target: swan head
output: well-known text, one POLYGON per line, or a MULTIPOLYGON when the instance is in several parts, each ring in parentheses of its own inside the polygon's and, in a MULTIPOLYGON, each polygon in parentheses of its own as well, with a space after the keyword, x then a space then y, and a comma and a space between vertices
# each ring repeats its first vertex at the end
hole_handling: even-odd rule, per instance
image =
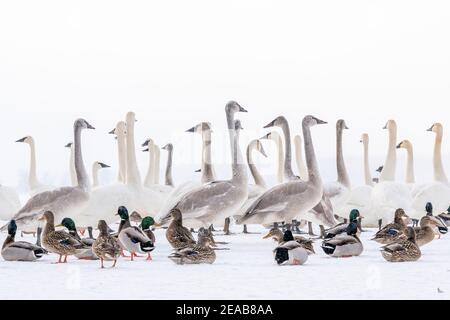
POLYGON ((168 151, 173 151, 173 144, 169 143, 167 144, 160 149, 162 149, 168 151))
POLYGON ((11 220, 9 224, 8 225, 8 234, 11 236, 15 236, 15 235, 17 231, 17 227, 16 222, 15 220, 11 220))
POLYGON ((272 121, 263 127, 265 128, 269 128, 277 126, 278 127, 282 127, 282 126, 287 124, 287 119, 283 116, 279 116, 272 121))
POLYGON ((34 139, 30 136, 25 136, 27 137, 24 137, 16 141, 18 143, 25 143, 30 144, 34 143, 34 139))
POLYGON ((95 169, 99 169, 110 168, 110 166, 104 163, 96 161, 93 165, 95 169))
POLYGON ((153 148, 155 145, 153 139, 150 138, 148 139, 141 145, 146 149, 142 150, 144 152, 149 152, 151 148, 153 148))
POLYGON ((71 148, 73 146, 73 142, 69 142, 69 143, 65 145, 65 148, 71 148))
POLYGON ((441 123, 435 123, 428 129, 427 130, 427 131, 432 132, 439 134, 442 134, 443 132, 443 127, 441 123))
POLYGON ((251 141, 248 147, 250 150, 252 149, 256 150, 262 154, 263 156, 267 158, 268 157, 266 153, 262 143, 259 139, 256 139, 251 141))
POLYGON ((412 143, 408 140, 404 140, 402 141, 398 144, 396 148, 398 149, 402 148, 407 149, 411 149, 412 147, 412 143))
POLYGON ((140 226, 143 231, 148 230, 153 226, 155 225, 155 222, 153 218, 149 216, 143 218, 140 226))
POLYGON ((133 123, 137 122, 135 113, 131 111, 126 114, 126 121, 127 125, 129 123, 133 123))
POLYGON ((307 127, 311 127, 317 125, 323 124, 327 124, 328 123, 324 121, 319 119, 318 118, 311 115, 308 115, 304 117, 303 122, 302 121, 303 126, 307 127))
POLYGON ((383 129, 388 130, 392 130, 397 128, 397 126, 395 120, 388 120, 386 124, 383 128, 383 129))
POLYGON ((127 220, 129 219, 129 215, 128 210, 126 207, 122 206, 121 205, 118 209, 117 215, 122 219, 120 220, 127 220))
POLYGON ((345 120, 341 119, 337 121, 336 125, 336 129, 339 130, 347 130, 349 129, 347 125, 346 124, 345 120))
POLYGON ((195 126, 185 131, 188 132, 193 133, 197 133, 202 134, 203 132, 212 131, 211 128, 211 123, 207 122, 201 122, 195 126))
POLYGON ((241 106, 235 101, 231 101, 229 102, 228 102, 225 108, 226 113, 230 113, 233 114, 239 112, 249 112, 241 106))
POLYGON ((70 231, 76 231, 76 226, 74 221, 70 218, 67 218, 67 217, 63 219, 60 225, 54 226, 56 227, 60 227, 60 226, 64 227, 70 231))
POLYGON ((123 121, 119 121, 114 129, 109 132, 109 134, 115 135, 116 137, 119 136, 125 136, 126 134, 126 123, 123 121))
POLYGON ((281 142, 282 140, 281 136, 278 132, 274 131, 272 131, 260 138, 258 139, 261 140, 271 140, 277 142, 281 142))
POLYGON ((360 142, 366 144, 369 142, 369 135, 367 133, 363 133, 361 137, 361 138, 360 142))
POLYGON ((92 129, 90 130, 96 129, 84 119, 80 119, 82 118, 75 120, 75 128, 88 129, 92 129))
POLYGON ((385 166, 380 166, 376 171, 376 172, 381 173, 383 171, 384 167, 385 166))

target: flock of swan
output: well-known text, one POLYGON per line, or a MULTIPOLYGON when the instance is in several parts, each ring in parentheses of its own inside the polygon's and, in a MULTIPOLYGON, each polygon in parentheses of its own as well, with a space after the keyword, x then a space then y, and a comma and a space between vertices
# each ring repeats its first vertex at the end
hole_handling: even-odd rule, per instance
MULTIPOLYGON (((118 235, 121 250, 128 250, 133 254, 152 251, 143 249, 153 247, 142 230, 129 224, 130 216, 123 211, 132 212, 140 223, 143 217, 151 217, 157 227, 171 227, 178 211, 184 228, 201 230, 198 241, 206 245, 210 226, 223 226, 227 234, 231 221, 243 226, 246 233, 247 225, 256 224, 269 227, 281 224, 309 223, 310 233, 312 223, 325 227, 333 227, 344 220, 345 230, 354 230, 353 221, 346 223, 350 212, 358 212, 359 227, 382 227, 390 223, 399 208, 407 212, 409 218, 420 220, 425 214, 426 204, 432 204, 435 212, 445 212, 450 204, 450 185, 443 167, 441 152, 443 129, 441 123, 436 123, 428 130, 435 134, 433 159, 434 181, 424 184, 415 183, 413 147, 409 140, 397 141, 397 126, 395 120, 389 120, 384 128, 388 133, 388 148, 385 162, 378 180, 372 178, 369 160, 369 137, 366 132, 361 136, 365 185, 353 187, 346 168, 343 145, 343 140, 347 126, 343 119, 336 122, 336 159, 337 181, 323 181, 316 157, 311 128, 326 122, 308 114, 302 121, 302 133, 292 139, 288 121, 285 117, 279 116, 264 127, 270 130, 266 135, 249 143, 244 158, 239 141, 242 122, 235 118, 236 114, 248 111, 233 100, 225 106, 225 111, 231 151, 231 177, 227 180, 217 180, 212 160, 212 125, 205 121, 186 131, 199 134, 202 139, 202 154, 201 179, 175 185, 172 176, 173 145, 169 143, 161 149, 168 152, 164 184, 160 183, 160 147, 150 138, 141 145, 149 155, 149 167, 146 177, 142 179, 137 163, 135 135, 135 114, 128 111, 125 121, 119 121, 110 134, 114 135, 117 143, 118 165, 117 183, 103 186, 98 183, 98 171, 109 166, 100 162, 95 162, 92 167, 92 184, 83 161, 82 131, 95 128, 84 119, 77 119, 74 124, 74 140, 65 147, 70 149, 70 173, 72 185, 58 188, 41 184, 36 173, 35 143, 31 136, 16 141, 28 144, 30 148, 30 163, 29 180, 30 198, 23 206, 15 189, 0 185, 0 220, 12 221, 2 227, 1 231, 18 229, 23 232, 41 234, 41 223, 51 223, 68 218, 76 222, 79 231, 98 227, 103 240, 109 243, 109 232, 104 227, 117 221, 118 208, 122 208, 120 218, 127 223, 124 228, 140 247, 132 251, 124 244, 128 238, 118 235), (263 145, 267 141, 272 141, 277 147, 277 185, 269 187, 254 162, 255 152, 267 157, 263 145), (395 181, 398 149, 405 149, 407 153, 406 182, 395 181), (298 175, 294 174, 291 140, 294 144, 298 175), (248 171, 254 179, 250 183, 248 171)), ((287 231, 283 245, 291 243, 281 256, 291 253, 293 237, 287 231)), ((112 244, 110 257, 116 255, 118 248, 116 244, 112 244)), ((46 227, 44 235, 54 231, 46 227)), ((348 236, 354 236, 354 231, 348 231, 348 236)), ((410 237, 410 232, 404 231, 405 237, 410 237)), ((68 240, 62 236, 62 241, 68 240)))

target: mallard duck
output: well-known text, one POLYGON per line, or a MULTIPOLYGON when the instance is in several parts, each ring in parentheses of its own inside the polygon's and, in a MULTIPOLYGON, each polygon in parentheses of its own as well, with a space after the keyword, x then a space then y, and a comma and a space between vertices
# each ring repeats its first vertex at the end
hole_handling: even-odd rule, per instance
POLYGON ((419 247, 421 247, 429 243, 435 239, 436 235, 435 229, 448 229, 441 220, 436 217, 427 215, 423 217, 420 221, 420 227, 415 227, 416 238, 416 242, 419 247))
POLYGON ((75 257, 81 260, 96 260, 98 259, 96 255, 94 255, 92 250, 92 246, 95 240, 92 236, 92 232, 90 230, 89 233, 90 238, 84 238, 82 239, 79 235, 74 221, 70 218, 64 218, 61 223, 61 224, 54 227, 61 227, 61 226, 66 228, 68 231, 70 235, 71 235, 87 247, 85 250, 75 254, 75 257))
POLYGON ((110 235, 108 229, 109 229, 107 224, 105 220, 100 220, 98 224, 99 235, 92 245, 92 250, 95 255, 101 260, 101 268, 104 269, 104 260, 109 261, 114 261, 112 267, 115 268, 118 258, 120 257, 121 249, 118 239, 115 237, 110 235))
POLYGON ((441 213, 439 216, 440 219, 448 226, 450 226, 450 207, 449 207, 446 212, 441 213))
POLYGON ((125 207, 121 206, 118 210, 118 214, 121 218, 121 222, 118 236, 119 242, 123 249, 129 251, 131 254, 131 261, 134 261, 134 257, 137 257, 137 253, 146 254, 150 253, 155 249, 154 244, 140 228, 131 226, 129 218, 128 211, 125 207))
POLYGON ((273 251, 275 260, 278 265, 302 265, 307 262, 308 258, 308 253, 306 249, 299 243, 295 240, 290 230, 287 230, 284 234, 283 239, 283 243, 279 246, 273 251))
POLYGON ((216 261, 216 256, 215 251, 210 247, 214 244, 211 242, 211 238, 208 231, 204 228, 200 228, 198 232, 198 240, 196 244, 188 246, 178 250, 168 257, 174 262, 179 265, 190 264, 212 264, 216 261))
POLYGON ((325 253, 326 254, 332 257, 349 257, 358 256, 362 254, 363 250, 363 245, 358 236, 357 237, 358 229, 358 221, 353 219, 347 227, 346 234, 340 234, 330 239, 326 239, 323 241, 322 248, 325 253))
POLYGON ((2 257, 6 261, 35 261, 41 258, 47 251, 41 247, 28 242, 22 241, 15 242, 15 237, 17 230, 17 226, 15 220, 11 220, 8 226, 8 235, 3 244, 1 252, 2 257))
MULTIPOLYGON (((431 219, 435 221, 433 222, 438 224, 432 226, 434 234, 440 239, 442 234, 446 234, 448 231, 447 225, 441 217, 442 216, 439 216, 434 219, 431 219)), ((431 202, 426 203, 426 216, 433 217, 433 206, 431 202)), ((417 239, 419 239, 419 235, 417 233, 418 230, 416 228, 416 235, 417 239)))
POLYGON ((375 238, 371 239, 381 244, 387 244, 397 240, 398 239, 403 236, 403 234, 407 227, 406 219, 407 220, 410 218, 406 214, 403 209, 396 209, 395 215, 394 222, 387 225, 375 234, 375 238))
POLYGON ((142 217, 138 212, 134 211, 130 216, 130 221, 135 223, 139 223, 138 224, 142 222, 143 218, 142 217))
MULTIPOLYGON (((284 244, 284 235, 282 231, 278 228, 272 228, 267 235, 263 237, 263 239, 267 239, 271 238, 277 242, 279 246, 280 245, 284 244)), ((313 241, 311 239, 307 239, 301 236, 296 236, 295 235, 294 240, 300 244, 308 253, 310 255, 315 253, 313 245, 313 241)))
POLYGON ((182 217, 182 212, 178 209, 171 209, 170 213, 172 220, 166 232, 166 237, 171 246, 175 249, 181 249, 196 245, 196 242, 190 230, 183 226, 182 217))
POLYGON ((416 242, 416 236, 415 231, 413 227, 409 227, 404 231, 406 238, 401 238, 381 248, 381 252, 384 259, 390 262, 400 262, 415 261, 419 260, 421 256, 421 252, 419 247, 416 242))
MULTIPOLYGON (((329 229, 325 230, 325 234, 324 238, 326 239, 330 239, 335 237, 336 236, 341 234, 345 235, 347 232, 347 228, 348 230, 349 223, 345 222, 343 222, 329 229)), ((356 221, 360 218, 362 218, 359 211, 360 210, 354 209, 350 212, 349 218, 349 222, 356 221)), ((358 234, 359 232, 361 230, 358 230, 358 234)))
POLYGON ((67 257, 70 255, 74 255, 85 251, 88 247, 86 246, 77 239, 68 233, 64 231, 55 231, 54 216, 52 212, 48 211, 38 220, 46 222, 44 230, 43 229, 42 240, 43 246, 49 251, 55 253, 59 255, 59 259, 57 263, 67 263, 67 257), (64 261, 61 260, 64 255, 64 261))
MULTIPOLYGON (((156 238, 152 230, 151 231, 151 227, 155 225, 155 222, 153 218, 151 217, 147 217, 143 218, 141 223, 140 226, 141 229, 145 234, 152 242, 154 245, 156 241, 156 238)), ((152 259, 150 251, 148 254, 147 260, 151 261, 152 259)))

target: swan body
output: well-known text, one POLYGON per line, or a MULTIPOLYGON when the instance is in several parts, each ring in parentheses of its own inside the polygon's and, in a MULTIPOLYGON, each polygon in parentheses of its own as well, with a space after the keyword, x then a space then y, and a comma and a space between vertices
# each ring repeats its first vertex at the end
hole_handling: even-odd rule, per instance
POLYGON ((14 215, 20 208, 21 204, 19 196, 15 189, 4 185, 0 185, 0 220, 6 221, 11 219, 14 215))

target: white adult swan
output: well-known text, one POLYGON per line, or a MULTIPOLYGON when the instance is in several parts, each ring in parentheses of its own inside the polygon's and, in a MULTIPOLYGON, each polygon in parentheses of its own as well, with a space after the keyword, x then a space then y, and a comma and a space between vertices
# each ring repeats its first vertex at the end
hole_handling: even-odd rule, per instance
POLYGON ((45 191, 49 191, 54 189, 54 187, 45 185, 40 182, 37 176, 37 172, 35 144, 34 138, 30 136, 27 136, 23 138, 16 141, 18 143, 24 143, 29 145, 30 149, 30 164, 28 181, 29 189, 29 193, 31 197, 37 194, 45 191))
POLYGON ((374 187, 371 196, 371 213, 365 218, 367 226, 376 227, 378 219, 382 219, 381 222, 387 223, 392 220, 395 212, 398 208, 403 208, 405 212, 409 212, 412 203, 412 199, 409 188, 403 183, 395 182, 396 170, 396 166, 397 126, 395 120, 389 120, 384 128, 388 130, 389 134, 389 140, 387 156, 381 173, 379 182, 374 187))
POLYGON ((433 156, 434 182, 421 186, 415 194, 413 201, 413 212, 407 214, 414 218, 420 218, 424 215, 426 202, 431 202, 433 206, 433 211, 437 213, 445 212, 449 206, 450 202, 450 189, 443 165, 441 150, 443 135, 443 126, 439 123, 435 123, 428 131, 436 133, 433 156))
MULTIPOLYGON (((141 145, 146 148, 141 151, 149 153, 149 164, 147 174, 144 181, 144 187, 153 191, 160 193, 162 197, 169 198, 170 194, 173 190, 173 186, 167 185, 161 185, 155 182, 156 180, 156 170, 160 171, 158 166, 158 170, 157 167, 156 161, 157 152, 159 152, 159 148, 154 143, 153 139, 148 139, 141 145)), ((172 163, 171 165, 172 159, 172 155, 169 154, 166 173, 166 179, 171 179, 172 163), (168 171, 170 176, 171 177, 167 177, 168 171), (169 166, 169 161, 170 163, 170 169, 169 166)))
POLYGON ((283 143, 281 135, 277 132, 273 131, 260 138, 260 140, 266 139, 267 140, 271 140, 275 143, 277 151, 277 183, 280 184, 284 182, 285 171, 284 170, 284 165, 285 157, 283 147, 283 143))
POLYGON ((110 166, 101 162, 95 161, 92 166, 92 171, 93 185, 92 183, 93 188, 95 188, 99 187, 100 183, 99 182, 99 172, 101 169, 110 168, 110 166))
MULTIPOLYGON (((78 222, 79 213, 85 209, 89 201, 91 187, 83 161, 81 142, 81 131, 84 129, 94 129, 85 119, 77 119, 74 124, 74 138, 75 160, 75 166, 77 175, 78 185, 74 187, 64 187, 38 194, 31 198, 18 212, 13 218, 16 222, 21 231, 34 232, 39 224, 38 220, 46 211, 50 211, 54 214, 56 221, 60 221, 65 217, 69 217, 78 222)), ((1 229, 5 230, 6 226, 1 229)))
MULTIPOLYGON (((293 180, 276 186, 270 189, 260 196, 247 211, 244 216, 237 221, 240 224, 248 224, 252 223, 259 224, 270 224, 282 221, 290 221, 295 218, 305 215, 317 205, 321 201, 323 194, 323 186, 318 167, 311 136, 310 128, 315 125, 327 123, 312 116, 306 116, 303 120, 302 124, 305 144, 305 152, 308 170, 308 181, 306 182, 299 179, 293 180)), ((324 221, 331 221, 327 225, 335 223, 333 216, 329 217, 318 217, 324 221)))
POLYGON ((162 147, 162 149, 167 151, 168 153, 166 168, 165 173, 165 185, 172 188, 174 187, 174 184, 172 174, 173 154, 173 144, 169 143, 162 147))
POLYGON ((127 160, 127 156, 126 151, 127 153, 126 138, 126 123, 123 121, 119 121, 116 125, 115 129, 114 129, 108 133, 116 136, 118 151, 118 162, 119 168, 117 181, 120 183, 126 183, 127 160))
MULTIPOLYGON (((232 169, 232 176, 231 180, 214 181, 203 185, 192 190, 183 196, 179 202, 172 208, 181 210, 183 217, 183 224, 192 228, 207 227, 212 224, 221 226, 226 218, 235 215, 248 198, 248 181, 247 172, 239 145, 239 130, 235 129, 234 115, 238 112, 247 112, 237 102, 231 101, 226 105, 225 109, 231 147, 232 169)), ((167 224, 170 220, 169 212, 162 212, 157 220, 163 225, 167 224)))
MULTIPOLYGON (((0 220, 5 221, 9 221, 19 209, 20 209, 21 205, 19 196, 15 189, 10 187, 6 186, 0 184, 0 220)), ((37 230, 33 230, 33 232, 35 231, 37 230)))

